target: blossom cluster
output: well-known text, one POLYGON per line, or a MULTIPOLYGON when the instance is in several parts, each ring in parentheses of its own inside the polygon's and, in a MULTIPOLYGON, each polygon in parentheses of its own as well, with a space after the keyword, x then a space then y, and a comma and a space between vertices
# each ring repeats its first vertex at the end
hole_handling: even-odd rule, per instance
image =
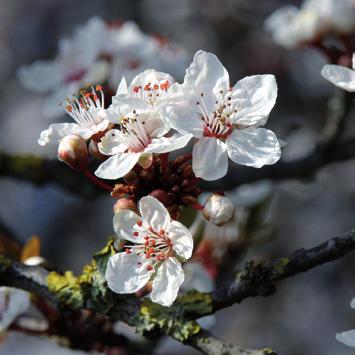
POLYGON ((326 35, 332 34, 340 36, 344 39, 355 30, 355 0, 305 0, 300 8, 292 5, 286 5, 275 11, 265 22, 265 27, 271 34, 275 42, 286 48, 293 48, 303 46, 309 44, 315 44, 322 41, 326 35))
POLYGON ((134 293, 145 287, 152 300, 166 306, 173 302, 184 279, 184 273, 180 263, 190 258, 193 250, 193 240, 190 231, 177 220, 181 215, 181 207, 189 205, 203 212, 206 219, 217 225, 222 225, 233 217, 233 204, 226 198, 217 194, 207 200, 204 207, 198 203, 199 189, 197 185, 200 178, 209 181, 221 178, 227 174, 229 159, 238 164, 257 168, 278 162, 281 154, 280 142, 272 131, 262 128, 275 104, 277 95, 277 85, 274 75, 257 75, 244 78, 232 86, 226 69, 214 54, 198 50, 186 72, 183 82, 179 83, 168 73, 147 69, 127 82, 126 77, 122 78, 110 105, 106 105, 102 86, 98 85, 82 91, 76 96, 67 99, 65 109, 74 122, 53 124, 41 133, 38 143, 43 146, 50 144, 58 145, 58 158, 111 191, 112 196, 118 198, 115 208, 114 227, 120 242, 116 243, 118 253, 111 258, 107 266, 106 278, 111 289, 119 293, 134 293), (168 154, 184 148, 184 153, 171 160, 168 154), (96 164, 95 177, 88 168, 96 164), (109 185, 103 180, 115 180, 115 186, 109 185), (186 153, 192 148, 192 154, 186 153))
POLYGON ((60 40, 57 56, 51 60, 40 60, 19 69, 18 78, 24 87, 35 92, 49 94, 44 109, 44 114, 49 117, 56 117, 62 114, 62 110, 57 104, 70 95, 78 93, 80 89, 92 83, 105 85, 106 90, 115 90, 123 74, 127 79, 131 79, 144 69, 154 67, 158 69, 171 72, 178 76, 183 75, 183 70, 187 63, 187 55, 184 50, 170 43, 164 38, 160 36, 148 35, 142 32, 136 23, 132 21, 120 23, 108 23, 97 17, 93 17, 85 24, 77 27, 72 36, 60 40))

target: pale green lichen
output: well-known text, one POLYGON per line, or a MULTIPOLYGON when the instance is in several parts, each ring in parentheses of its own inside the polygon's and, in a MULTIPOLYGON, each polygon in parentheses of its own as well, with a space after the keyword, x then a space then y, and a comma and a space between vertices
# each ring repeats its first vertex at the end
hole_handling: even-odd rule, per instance
POLYGON ((56 295, 59 300, 63 303, 75 309, 78 309, 82 307, 84 303, 84 299, 80 285, 77 278, 73 274, 71 271, 66 271, 63 276, 56 272, 52 272, 48 274, 47 281, 49 290, 56 295))
POLYGON ((181 306, 163 307, 147 299, 142 302, 139 315, 135 319, 136 328, 139 333, 143 335, 146 335, 150 332, 156 331, 160 333, 168 334, 180 341, 186 341, 191 336, 198 333, 201 329, 199 325, 196 321, 185 320, 180 311, 181 306))

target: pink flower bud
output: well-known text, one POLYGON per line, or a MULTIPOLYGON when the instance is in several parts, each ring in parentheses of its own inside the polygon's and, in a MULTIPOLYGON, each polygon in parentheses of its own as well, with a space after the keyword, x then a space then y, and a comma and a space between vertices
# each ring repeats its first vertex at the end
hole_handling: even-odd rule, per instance
POLYGON ((118 199, 113 208, 114 212, 115 213, 116 213, 123 210, 130 210, 138 213, 136 204, 132 199, 126 198, 123 197, 123 198, 118 199))
POLYGON ((58 159, 68 165, 72 168, 76 170, 86 170, 88 163, 88 153, 85 140, 81 136, 75 135, 67 135, 60 141, 58 149, 58 159))
POLYGON ((203 212, 203 216, 214 225, 221 226, 231 220, 234 212, 234 207, 232 202, 226 197, 220 194, 212 193, 207 199, 204 205, 203 212))

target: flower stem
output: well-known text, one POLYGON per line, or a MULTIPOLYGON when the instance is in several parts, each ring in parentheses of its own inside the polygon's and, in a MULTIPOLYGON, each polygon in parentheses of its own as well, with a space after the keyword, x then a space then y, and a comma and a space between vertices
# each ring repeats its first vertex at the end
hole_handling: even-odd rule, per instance
POLYGON ((107 191, 111 192, 113 191, 113 187, 111 185, 107 184, 99 179, 93 174, 88 170, 84 170, 83 173, 89 180, 99 187, 107 191))

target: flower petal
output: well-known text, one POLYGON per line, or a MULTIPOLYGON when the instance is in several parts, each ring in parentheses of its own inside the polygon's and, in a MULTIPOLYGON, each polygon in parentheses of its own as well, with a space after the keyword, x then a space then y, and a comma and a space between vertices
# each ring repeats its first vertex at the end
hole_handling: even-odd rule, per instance
POLYGON ((0 289, 0 333, 6 330, 8 326, 10 326, 16 318, 25 312, 29 308, 30 304, 30 298, 29 293, 22 290, 10 287, 6 287, 2 286, 0 289))
POLYGON ((200 94, 200 92, 205 92, 207 88, 211 89, 216 95, 220 89, 227 91, 229 88, 229 76, 227 71, 219 60, 216 55, 200 50, 195 55, 193 61, 189 67, 187 68, 183 86, 190 91, 200 94))
POLYGON ((147 266, 151 263, 143 257, 134 253, 130 254, 123 252, 114 255, 109 258, 105 275, 105 279, 107 280, 109 288, 113 291, 120 294, 134 293, 142 288, 149 280, 153 272, 153 270, 148 271, 147 266))
POLYGON ((113 224, 114 229, 117 236, 121 239, 127 240, 136 243, 144 243, 144 239, 142 235, 134 236, 133 233, 139 231, 139 227, 137 225, 137 221, 142 219, 135 212, 128 210, 122 210, 114 215, 113 224))
POLYGON ((124 76, 123 76, 118 86, 118 88, 116 94, 116 95, 123 94, 127 94, 128 89, 126 80, 124 76))
POLYGON ((194 145, 192 154, 193 156, 192 163, 192 167, 196 177, 200 177, 205 180, 212 181, 221 178, 226 175, 228 168, 228 158, 226 152, 226 146, 223 142, 218 139, 211 137, 203 137, 194 145))
POLYGON ((321 73, 323 77, 338 87, 350 92, 355 92, 355 70, 345 67, 337 65, 325 65, 322 70, 321 73))
POLYGON ((231 103, 237 110, 237 112, 233 118, 233 123, 245 126, 249 126, 266 123, 265 122, 264 118, 268 116, 275 104, 277 95, 277 84, 274 75, 257 75, 253 76, 249 76, 237 82, 233 89, 231 97, 232 97, 231 103))
POLYGON ((169 212, 167 210, 161 202, 155 198, 150 196, 144 196, 139 202, 139 210, 143 220, 143 222, 147 224, 147 227, 151 226, 154 230, 159 232, 162 229, 166 231, 169 226, 171 220, 169 212))
POLYGON ((192 136, 193 135, 189 134, 184 135, 176 134, 170 137, 165 137, 153 139, 152 141, 145 150, 145 152, 158 153, 165 153, 169 152, 185 147, 188 143, 192 137, 192 136))
POLYGON ((163 117, 165 117, 171 127, 177 131, 182 134, 190 133, 194 136, 199 138, 203 135, 204 129, 204 125, 201 119, 201 115, 195 112, 191 106, 188 102, 180 102, 175 104, 165 105, 161 108, 163 117))
POLYGON ((171 240, 173 244, 173 248, 177 255, 187 259, 191 257, 193 249, 193 239, 191 234, 189 230, 181 223, 176 221, 172 221, 169 226, 167 231, 171 240))
POLYGON ((175 80, 172 76, 166 73, 162 72, 156 71, 153 69, 148 69, 139 74, 133 79, 129 88, 132 93, 134 87, 139 86, 143 86, 149 83, 153 84, 162 81, 169 81, 170 84, 174 84, 175 80))
POLYGON ((160 304, 167 307, 171 306, 177 296, 180 286, 184 280, 184 272, 182 268, 181 264, 175 257, 170 257, 165 260, 159 268, 156 276, 153 281, 152 287, 152 291, 150 296, 152 301, 160 304))
POLYGON ((51 124, 47 130, 42 131, 38 140, 38 144, 42 146, 52 143, 56 144, 63 138, 68 135, 74 134, 75 135, 79 135, 86 139, 90 138, 91 134, 91 130, 89 129, 81 128, 78 124, 72 123, 59 123, 55 124, 51 124))
POLYGON ((141 153, 125 153, 121 154, 118 154, 111 157, 101 164, 95 172, 95 175, 101 178, 106 179, 110 179, 114 180, 124 176, 133 168, 138 161, 141 153))
POLYGON ((355 330, 348 330, 350 331, 345 331, 341 333, 336 334, 336 339, 340 342, 348 346, 353 347, 355 348, 355 330))
POLYGON ((259 168, 265 165, 270 165, 275 163, 280 159, 281 153, 281 149, 276 136, 272 131, 262 128, 248 128, 241 130, 236 130, 226 139, 227 149, 227 153, 231 160, 238 164, 259 168))
POLYGON ((126 150, 127 150, 127 146, 120 141, 120 131, 116 129, 113 129, 109 131, 101 138, 100 144, 99 142, 98 146, 99 150, 102 154, 107 155, 113 155, 117 154, 122 153, 126 150))
POLYGON ((109 108, 110 112, 114 112, 113 118, 111 122, 118 123, 117 119, 121 117, 125 117, 130 114, 134 111, 141 112, 151 109, 151 106, 144 100, 140 98, 127 96, 126 94, 118 94, 112 98, 112 104, 109 108))

